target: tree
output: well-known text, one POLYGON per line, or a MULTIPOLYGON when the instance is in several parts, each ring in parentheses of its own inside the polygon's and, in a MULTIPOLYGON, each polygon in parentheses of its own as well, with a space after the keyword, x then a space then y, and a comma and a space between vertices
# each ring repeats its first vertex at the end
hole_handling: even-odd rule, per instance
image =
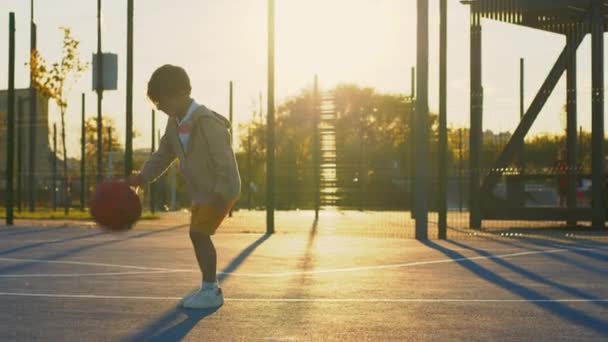
POLYGON ((40 94, 54 100, 60 110, 61 116, 61 133, 64 176, 65 180, 64 193, 64 209, 66 216, 69 211, 69 187, 68 162, 66 142, 65 121, 65 114, 68 106, 67 99, 71 86, 87 68, 88 64, 81 62, 78 51, 79 41, 72 37, 70 28, 60 27, 64 34, 63 42, 62 57, 60 62, 53 63, 50 68, 37 50, 33 50, 30 59, 30 67, 32 74, 33 84, 40 94))
MULTIPOLYGON (((337 119, 335 125, 335 134, 338 164, 337 176, 338 188, 346 190, 341 200, 342 205, 353 206, 360 202, 363 198, 372 200, 375 205, 397 205, 403 191, 394 184, 396 178, 403 177, 408 161, 406 157, 407 149, 411 142, 410 116, 412 105, 404 95, 380 94, 369 88, 362 88, 352 85, 341 85, 329 91, 333 96, 337 119), (374 190, 373 196, 359 191, 360 184, 364 184, 362 178, 367 182, 366 189, 374 190)), ((314 167, 312 157, 313 140, 312 91, 304 90, 297 96, 290 98, 278 107, 275 125, 276 132, 277 200, 277 208, 311 207, 314 205, 314 167)), ((241 131, 248 133, 240 135, 244 153, 239 159, 243 179, 259 180, 260 189, 264 188, 264 179, 260 173, 264 172, 265 143, 264 124, 254 120, 248 125, 241 126, 241 131), (250 161, 247 155, 251 155, 250 161)), ((429 129, 436 129, 436 115, 431 118, 429 129)))
MULTIPOLYGON (((92 175, 92 178, 87 181, 88 184, 95 184, 94 176, 96 172, 95 163, 96 163, 97 147, 97 119, 94 117, 90 117, 85 122, 85 151, 86 165, 88 165, 88 169, 87 174, 92 175)), ((106 115, 102 116, 102 125, 106 130, 102 136, 102 146, 105 146, 102 150, 102 159, 108 159, 107 151, 118 152, 119 154, 124 151, 124 146, 119 142, 118 132, 114 120, 106 115), (111 137, 107 135, 108 129, 111 133, 111 137)), ((117 158, 113 170, 121 170, 124 166, 124 158, 117 158)), ((134 132, 134 137, 136 137, 138 133, 134 132)))

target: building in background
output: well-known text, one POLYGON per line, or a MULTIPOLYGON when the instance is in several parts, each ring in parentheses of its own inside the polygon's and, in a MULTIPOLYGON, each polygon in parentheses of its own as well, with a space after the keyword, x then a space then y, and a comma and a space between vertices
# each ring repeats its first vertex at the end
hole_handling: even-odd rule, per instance
MULTIPOLYGON (((45 201, 49 198, 46 194, 52 178, 52 151, 49 144, 48 98, 39 96, 37 106, 36 141, 35 154, 36 158, 35 162, 34 179, 36 183, 36 202, 45 201)), ((20 140, 15 142, 15 162, 15 187, 20 176, 22 183, 22 196, 26 199, 29 187, 28 180, 28 175, 30 168, 29 160, 30 150, 30 128, 29 89, 15 89, 15 122, 16 126, 15 137, 20 140), (17 150, 19 148, 22 156, 21 175, 17 175, 17 150)), ((6 173, 7 125, 7 90, 0 90, 0 180, 0 199, 4 201, 6 186, 5 177, 6 173)))

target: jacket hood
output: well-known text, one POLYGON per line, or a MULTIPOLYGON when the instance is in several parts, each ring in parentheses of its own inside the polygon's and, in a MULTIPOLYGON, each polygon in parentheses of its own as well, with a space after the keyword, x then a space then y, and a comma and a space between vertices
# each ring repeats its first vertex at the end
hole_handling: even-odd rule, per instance
POLYGON ((197 110, 193 113, 193 115, 203 117, 208 117, 213 119, 220 123, 227 128, 231 127, 230 121, 228 119, 221 115, 213 111, 202 105, 200 105, 197 110))

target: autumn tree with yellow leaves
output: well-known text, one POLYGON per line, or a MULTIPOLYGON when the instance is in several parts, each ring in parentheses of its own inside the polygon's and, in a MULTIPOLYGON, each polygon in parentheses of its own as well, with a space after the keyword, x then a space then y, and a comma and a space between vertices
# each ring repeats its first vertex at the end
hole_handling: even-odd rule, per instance
POLYGON ((64 179, 65 180, 64 193, 64 209, 66 216, 69 212, 69 179, 67 163, 67 158, 65 120, 65 116, 68 105, 67 100, 71 87, 88 67, 88 63, 84 63, 80 58, 78 49, 79 45, 79 41, 72 36, 70 28, 60 27, 64 34, 61 61, 49 65, 37 50, 33 50, 30 59, 30 67, 32 74, 32 82, 37 91, 42 95, 55 101, 60 110, 61 116, 61 132, 64 179))

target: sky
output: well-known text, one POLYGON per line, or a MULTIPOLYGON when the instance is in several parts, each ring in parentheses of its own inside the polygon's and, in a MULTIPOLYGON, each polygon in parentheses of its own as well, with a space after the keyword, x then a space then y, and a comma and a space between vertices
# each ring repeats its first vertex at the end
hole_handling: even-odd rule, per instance
MULTIPOLYGON (((157 67, 167 63, 183 66, 190 75, 195 100, 228 117, 229 82, 234 81, 234 112, 236 124, 250 120, 261 93, 265 112, 267 85, 267 0, 135 0, 134 33, 134 126, 139 135, 133 142, 135 148, 150 147, 152 105, 145 96, 147 80, 157 67)), ((321 89, 329 89, 342 82, 374 88, 381 93, 410 94, 410 70, 416 63, 416 0, 276 0, 276 105, 312 86, 314 75, 318 75, 321 89)), ((496 131, 513 131, 519 120, 519 59, 524 57, 526 66, 525 105, 529 105, 565 44, 564 36, 521 27, 483 20, 483 42, 484 128, 496 131)), ((69 27, 80 42, 81 57, 89 62, 97 47, 96 0, 35 0, 34 15, 38 28, 38 50, 49 63, 60 59, 62 33, 59 26, 69 27)), ((469 10, 457 0, 448 0, 448 124, 453 127, 468 126, 469 106, 469 10)), ((103 52, 118 53, 118 90, 104 92, 103 113, 114 118, 122 141, 125 135, 126 39, 126 0, 103 0, 103 52)), ((16 14, 16 87, 23 88, 29 84, 29 72, 24 63, 28 61, 29 45, 30 0, 0 0, 0 67, 0 89, 6 89, 8 79, 8 18, 11 11, 16 14)), ((91 89, 91 72, 90 68, 71 88, 67 116, 68 154, 75 157, 79 152, 80 94, 86 93, 86 112, 89 117, 96 115, 96 95, 91 89)), ((429 7, 429 104, 431 112, 438 112, 439 54, 439 0, 431 0, 429 7)), ((590 130, 590 101, 591 67, 589 38, 585 38, 578 52, 579 124, 590 130)), ((560 111, 565 102, 565 75, 533 125, 531 134, 563 132, 560 111)), ((59 111, 52 105, 48 123, 59 122, 59 111)), ((167 117, 158 114, 157 127, 164 127, 167 117)))

